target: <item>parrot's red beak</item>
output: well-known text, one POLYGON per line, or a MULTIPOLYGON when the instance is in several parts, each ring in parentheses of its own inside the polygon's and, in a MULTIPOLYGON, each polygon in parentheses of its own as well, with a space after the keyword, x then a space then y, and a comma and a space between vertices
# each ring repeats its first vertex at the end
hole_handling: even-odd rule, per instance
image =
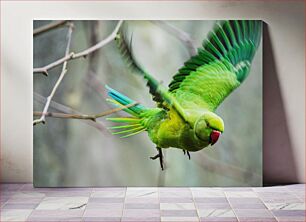
POLYGON ((213 145, 217 142, 219 137, 221 134, 222 133, 216 130, 213 130, 210 135, 210 139, 211 145, 213 145))

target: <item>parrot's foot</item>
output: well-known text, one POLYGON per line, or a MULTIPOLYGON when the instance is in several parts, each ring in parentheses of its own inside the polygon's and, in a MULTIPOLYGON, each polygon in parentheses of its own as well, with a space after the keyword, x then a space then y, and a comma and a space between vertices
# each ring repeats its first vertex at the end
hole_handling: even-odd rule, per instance
POLYGON ((153 160, 154 160, 158 158, 159 158, 160 162, 161 169, 164 170, 164 166, 163 155, 161 148, 157 148, 158 152, 159 153, 154 156, 149 158, 153 160))
POLYGON ((190 161, 191 157, 189 151, 183 150, 184 155, 186 155, 186 151, 189 159, 190 161))

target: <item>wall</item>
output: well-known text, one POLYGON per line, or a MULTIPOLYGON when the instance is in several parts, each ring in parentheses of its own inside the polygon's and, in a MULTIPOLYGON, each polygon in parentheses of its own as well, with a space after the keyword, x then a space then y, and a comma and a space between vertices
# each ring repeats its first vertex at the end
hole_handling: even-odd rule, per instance
POLYGON ((267 184, 299 182, 304 182, 305 168, 305 90, 305 10, 304 1, 230 1, 160 2, 137 2, 133 3, 124 2, 112 3, 103 1, 91 3, 78 1, 72 2, 52 1, 44 2, 15 2, 1 1, 1 178, 3 182, 32 182, 32 90, 32 19, 117 19, 121 18, 132 19, 215 19, 230 18, 241 19, 245 18, 254 19, 263 19, 266 23, 264 38, 264 101, 264 146, 264 179, 267 184))

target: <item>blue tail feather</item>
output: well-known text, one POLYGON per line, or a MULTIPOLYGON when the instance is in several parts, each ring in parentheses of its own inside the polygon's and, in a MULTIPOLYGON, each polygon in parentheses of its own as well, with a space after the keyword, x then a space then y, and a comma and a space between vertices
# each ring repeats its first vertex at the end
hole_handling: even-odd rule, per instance
MULTIPOLYGON (((120 137, 124 138, 132 136, 142 132, 146 130, 145 126, 140 122, 142 122, 142 118, 140 115, 143 111, 147 109, 143 106, 139 104, 138 105, 123 109, 123 111, 124 111, 132 115, 134 117, 121 117, 107 118, 107 120, 118 123, 122 123, 127 125, 122 125, 110 127, 109 129, 113 131, 114 130, 116 131, 111 133, 114 134, 126 134, 120 137)), ((107 99, 107 101, 111 102, 113 105, 118 106, 126 106, 126 105, 135 103, 135 101, 122 94, 106 85, 106 89, 108 90, 108 95, 113 99, 107 99)))
MULTIPOLYGON (((122 105, 125 105, 123 106, 130 104, 135 103, 135 101, 131 99, 119 92, 106 85, 105 86, 108 91, 108 95, 113 99, 122 105)), ((134 115, 139 115, 142 111, 146 109, 145 107, 139 104, 137 105, 129 108, 127 109, 131 111, 136 114, 134 115)))

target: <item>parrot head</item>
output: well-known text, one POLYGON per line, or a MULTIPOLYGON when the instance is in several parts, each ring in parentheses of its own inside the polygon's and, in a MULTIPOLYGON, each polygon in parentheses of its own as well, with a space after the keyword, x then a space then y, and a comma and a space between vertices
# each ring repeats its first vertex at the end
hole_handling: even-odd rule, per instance
POLYGON ((195 125, 194 130, 197 137, 201 140, 207 142, 212 145, 213 145, 218 141, 219 137, 224 130, 224 124, 222 119, 214 113, 212 112, 207 112, 198 118, 198 119, 195 123, 195 125))

